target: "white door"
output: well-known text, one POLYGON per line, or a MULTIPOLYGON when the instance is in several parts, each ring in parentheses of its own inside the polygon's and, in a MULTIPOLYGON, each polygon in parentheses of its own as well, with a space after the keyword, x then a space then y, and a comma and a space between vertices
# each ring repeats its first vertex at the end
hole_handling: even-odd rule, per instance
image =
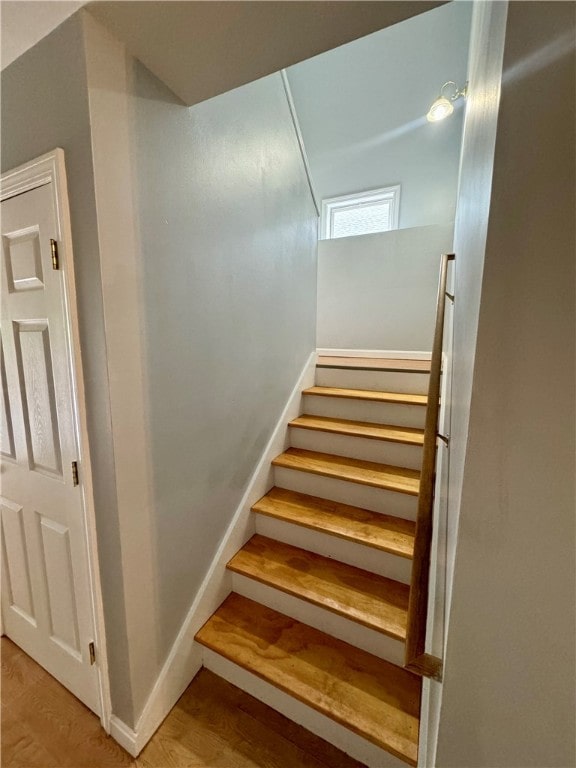
POLYGON ((67 317, 68 308, 62 270, 53 268, 52 240, 58 246, 58 225, 52 181, 1 202, 2 219, 1 370, 3 396, 1 445, 2 457, 1 492, 2 576, 3 632, 94 711, 100 715, 98 671, 92 663, 90 645, 94 640, 94 624, 88 562, 87 532, 84 521, 82 493, 76 469, 79 473, 78 432, 75 417, 72 362, 67 317))

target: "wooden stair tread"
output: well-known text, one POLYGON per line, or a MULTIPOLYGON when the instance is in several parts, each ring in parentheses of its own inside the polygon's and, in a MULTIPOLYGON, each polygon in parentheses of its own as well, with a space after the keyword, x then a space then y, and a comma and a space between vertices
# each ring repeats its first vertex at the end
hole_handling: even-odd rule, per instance
POLYGON ((271 461, 274 466, 311 473, 417 496, 419 491, 420 472, 416 470, 318 452, 295 448, 290 448, 271 461))
POLYGON ((375 402, 412 405, 426 406, 427 402, 427 396, 419 394, 402 393, 332 387, 314 386, 303 391, 303 395, 310 395, 324 397, 330 397, 360 400, 375 402))
POLYGON ((424 429, 396 426, 331 417, 304 414, 289 422, 289 426, 299 428, 378 440, 422 446, 424 438, 424 429))
POLYGON ((406 558, 413 558, 415 531, 415 522, 407 520, 277 487, 274 487, 251 508, 254 512, 332 535, 406 558))
POLYGON ((428 374, 430 371, 430 360, 422 360, 375 358, 349 357, 327 356, 323 355, 317 357, 317 367, 322 368, 333 368, 367 370, 377 370, 395 372, 423 373, 428 374))
POLYGON ((232 593, 196 635, 198 642, 346 727, 380 747, 412 765, 416 765, 417 761, 421 682, 418 677, 400 668, 253 601, 232 593))
POLYGON ((302 599, 402 641, 406 639, 406 632, 409 586, 387 578, 306 550, 255 534, 231 560, 227 565, 228 569, 302 599))

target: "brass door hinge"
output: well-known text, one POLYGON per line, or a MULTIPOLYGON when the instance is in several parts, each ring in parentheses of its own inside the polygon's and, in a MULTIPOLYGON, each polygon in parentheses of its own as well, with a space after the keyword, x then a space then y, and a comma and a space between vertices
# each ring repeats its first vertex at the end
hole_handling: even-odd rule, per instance
POLYGON ((89 653, 90 665, 94 665, 96 661, 96 657, 95 646, 94 642, 90 642, 89 645, 89 653))
POLYGON ((79 484, 78 465, 76 461, 72 461, 72 478, 73 486, 78 486, 79 484))
POLYGON ((50 238, 50 242, 52 265, 53 270, 59 270, 59 264, 58 245, 56 240, 50 238))

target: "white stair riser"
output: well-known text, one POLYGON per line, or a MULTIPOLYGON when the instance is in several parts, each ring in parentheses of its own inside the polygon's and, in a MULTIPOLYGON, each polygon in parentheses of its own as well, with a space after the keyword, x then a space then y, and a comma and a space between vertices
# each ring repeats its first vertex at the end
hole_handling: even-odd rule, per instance
POLYGON ((420 470, 422 462, 422 447, 388 441, 329 433, 317 430, 312 430, 290 427, 290 443, 292 447, 357 459, 387 464, 394 466, 420 470))
POLYGON ((278 467, 274 467, 275 486, 363 508, 415 521, 417 510, 417 497, 405 494, 323 476, 306 472, 278 467))
POLYGON ((262 535, 333 559, 404 583, 409 584, 411 575, 412 561, 387 552, 305 527, 260 514, 256 514, 256 531, 262 535))
POLYGON ((316 629, 399 666, 403 664, 405 647, 404 643, 346 618, 326 609, 239 574, 233 573, 233 591, 316 629))
POLYGON ((246 670, 205 647, 203 653, 204 667, 281 713, 288 718, 327 741, 370 768, 406 768, 406 763, 393 756, 329 718, 246 670))
POLYGON ((376 423, 420 428, 424 428, 426 407, 422 406, 388 403, 383 403, 327 396, 304 395, 304 413, 316 415, 376 423))
POLYGON ((429 375, 425 373, 416 373, 381 371, 370 371, 346 369, 317 368, 316 375, 316 385, 344 388, 366 389, 379 391, 400 392, 416 394, 427 394, 429 375))

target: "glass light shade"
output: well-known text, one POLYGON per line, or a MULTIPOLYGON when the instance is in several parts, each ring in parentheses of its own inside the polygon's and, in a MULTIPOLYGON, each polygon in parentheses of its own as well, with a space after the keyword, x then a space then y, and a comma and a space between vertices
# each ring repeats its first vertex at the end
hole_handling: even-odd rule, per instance
POLYGON ((432 105, 427 115, 427 120, 430 122, 436 122, 444 119, 452 114, 454 110, 453 104, 447 99, 443 97, 439 97, 432 105))

